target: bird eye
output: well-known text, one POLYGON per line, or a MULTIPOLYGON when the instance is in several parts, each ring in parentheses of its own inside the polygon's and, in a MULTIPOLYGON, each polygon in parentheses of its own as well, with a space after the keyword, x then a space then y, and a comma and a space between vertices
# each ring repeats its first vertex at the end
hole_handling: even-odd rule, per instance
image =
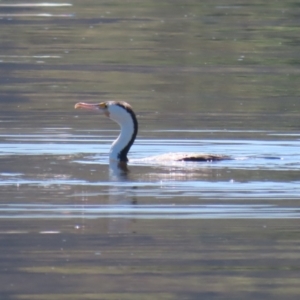
POLYGON ((107 108, 107 104, 105 102, 101 102, 99 105, 100 108, 102 109, 106 109, 107 108))

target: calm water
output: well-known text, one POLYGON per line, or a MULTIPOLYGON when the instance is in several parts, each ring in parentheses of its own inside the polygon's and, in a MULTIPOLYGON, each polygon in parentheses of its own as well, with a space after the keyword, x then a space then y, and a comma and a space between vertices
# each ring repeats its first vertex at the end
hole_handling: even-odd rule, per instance
POLYGON ((1 255, 0 294, 1 299, 207 299, 299 299, 300 255, 299 223, 300 213, 300 138, 299 127, 300 107, 299 66, 300 6, 294 1, 274 2, 255 1, 245 5, 244 1, 231 2, 189 1, 182 3, 174 1, 76 1, 70 2, 22 2, 1 1, 0 6, 0 96, 0 162, 0 251, 1 255), (118 134, 118 127, 111 121, 95 113, 73 110, 77 101, 98 102, 120 98, 131 103, 138 116, 140 130, 137 140, 130 152, 131 161, 126 172, 108 163, 108 152, 111 144, 118 134), (229 155, 234 159, 215 163, 150 162, 138 159, 170 152, 205 152, 229 155))

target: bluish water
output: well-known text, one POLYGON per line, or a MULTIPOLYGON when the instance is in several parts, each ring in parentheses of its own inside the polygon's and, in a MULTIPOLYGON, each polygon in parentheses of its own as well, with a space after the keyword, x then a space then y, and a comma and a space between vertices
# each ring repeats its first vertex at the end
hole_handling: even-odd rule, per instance
POLYGON ((181 3, 170 1, 86 1, 54 2, 0 3, 0 164, 0 300, 25 299, 51 300, 56 299, 175 299, 265 299, 299 299, 299 206, 300 193, 299 158, 299 94, 299 5, 293 1, 222 2, 188 0, 181 3), (127 170, 108 163, 108 151, 119 129, 103 116, 74 110, 74 104, 80 101, 99 102, 116 99, 130 102, 139 119, 139 136, 129 155, 131 159, 127 170), (214 163, 191 163, 141 160, 146 157, 164 154, 170 152, 204 152, 230 155, 233 159, 214 163))
MULTIPOLYGON (((218 199, 222 201, 228 200, 233 201, 244 199, 245 205, 239 215, 236 211, 233 217, 272 218, 299 217, 298 206, 283 208, 275 203, 284 199, 293 199, 297 201, 300 193, 299 168, 300 155, 298 151, 299 144, 298 135, 280 135, 273 132, 258 132, 260 140, 247 139, 229 140, 221 131, 216 133, 224 135, 223 139, 205 139, 201 140, 191 139, 148 139, 142 138, 147 132, 141 133, 142 137, 136 142, 131 152, 132 162, 128 164, 129 171, 124 174, 119 170, 114 170, 109 166, 108 153, 113 136, 118 135, 115 131, 108 135, 103 131, 88 133, 73 133, 68 129, 64 129, 65 133, 52 129, 50 134, 41 133, 28 135, 1 135, 2 145, 1 154, 4 160, 10 161, 16 158, 20 161, 26 160, 29 164, 10 172, 4 170, 0 175, 0 186, 13 186, 19 189, 48 186, 61 191, 65 197, 75 197, 72 193, 73 188, 79 188, 86 189, 86 201, 89 199, 89 188, 97 189, 96 196, 107 195, 111 197, 122 194, 124 198, 128 197, 128 189, 135 187, 134 193, 130 197, 142 202, 144 209, 151 208, 152 202, 142 200, 145 196, 159 199, 160 207, 155 202, 153 207, 157 210, 162 209, 162 213, 159 217, 172 218, 172 212, 164 213, 165 206, 176 202, 176 212, 174 218, 178 217, 178 213, 191 205, 198 207, 199 201, 218 199), (230 155, 233 159, 217 162, 183 162, 138 160, 142 158, 174 151, 183 152, 202 152, 226 154, 230 155), (271 203, 272 209, 261 212, 257 210, 257 215, 252 211, 247 214, 247 208, 252 209, 253 201, 260 202, 264 200, 271 203), (38 173, 47 169, 47 175, 33 176, 32 171, 33 163, 38 173), (90 177, 83 177, 80 171, 89 173, 90 177), (73 172, 67 171, 71 165, 73 172), (278 211, 273 215, 273 209, 278 211), (286 208, 290 213, 286 214, 286 208)), ((83 210, 87 219, 94 207, 90 208, 88 202, 83 210)), ((224 215, 230 218, 230 213, 225 213, 226 209, 231 209, 231 202, 228 207, 223 203, 224 215)), ((195 213, 192 217, 205 218, 207 214, 195 213)), ((220 218, 219 203, 216 207, 215 218, 220 218)), ((35 204, 36 198, 30 204, 25 196, 25 206, 35 204)), ((112 209, 112 204, 99 201, 102 208, 105 203, 112 209)), ((238 132, 246 137, 249 132, 238 132)), ((196 133, 206 135, 204 130, 196 133)), ((186 132, 177 132, 183 137, 186 132)), ((121 210, 119 203, 115 203, 116 207, 121 210)), ((164 131, 163 135, 168 136, 168 131, 164 131)), ((55 209, 60 209, 58 203, 55 209)), ((235 132, 226 132, 231 135, 235 132)), ((212 211, 210 217, 214 216, 212 211)))

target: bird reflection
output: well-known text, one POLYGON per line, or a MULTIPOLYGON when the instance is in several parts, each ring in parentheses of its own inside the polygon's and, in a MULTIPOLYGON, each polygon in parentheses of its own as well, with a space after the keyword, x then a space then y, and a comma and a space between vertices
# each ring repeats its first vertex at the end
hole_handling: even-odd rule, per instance
MULTIPOLYGON (((135 198, 135 191, 136 187, 127 184, 130 180, 129 173, 130 173, 126 162, 111 161, 109 167, 109 174, 110 182, 115 183, 109 186, 109 205, 116 206, 130 206, 136 204, 137 202, 135 198)), ((127 218, 113 217, 109 218, 108 229, 109 233, 130 233, 130 225, 134 220, 127 218)))
POLYGON ((110 181, 122 182, 126 182, 128 180, 128 176, 129 170, 126 162, 110 161, 109 167, 110 181))

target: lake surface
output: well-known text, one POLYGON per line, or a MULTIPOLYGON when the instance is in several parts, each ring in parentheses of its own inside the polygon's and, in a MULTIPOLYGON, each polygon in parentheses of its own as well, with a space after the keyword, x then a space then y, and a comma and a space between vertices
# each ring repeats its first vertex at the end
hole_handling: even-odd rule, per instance
POLYGON ((300 6, 295 2, 235 1, 184 1, 75 1, 69 2, 21 2, 1 1, 0 6, 0 105, 0 240, 0 298, 5 300, 18 299, 167 299, 298 299, 300 270, 300 134, 299 130, 300 110, 300 48, 300 6), (97 113, 73 110, 78 101, 99 102, 116 99, 130 102, 139 119, 139 135, 129 154, 128 170, 122 170, 108 161, 108 152, 119 131, 116 124, 97 113), (230 155, 232 159, 213 163, 155 162, 140 159, 171 152, 204 152, 230 155))

